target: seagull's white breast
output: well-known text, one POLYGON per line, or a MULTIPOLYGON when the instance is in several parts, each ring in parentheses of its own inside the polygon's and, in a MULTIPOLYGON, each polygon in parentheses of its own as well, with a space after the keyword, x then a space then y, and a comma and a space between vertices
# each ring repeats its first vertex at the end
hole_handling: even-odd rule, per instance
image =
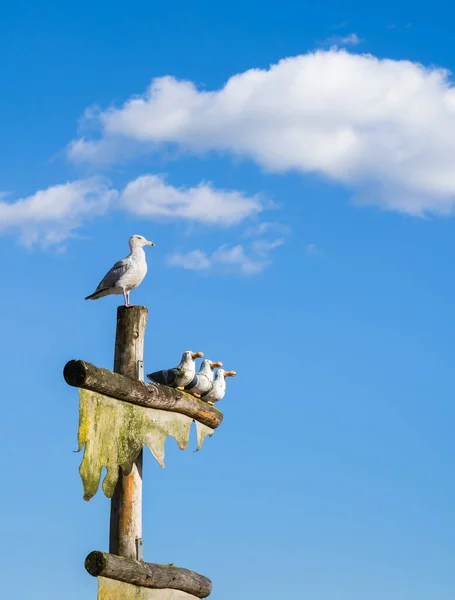
POLYGON ((128 290, 132 290, 139 286, 145 277, 147 272, 147 264, 144 250, 142 248, 138 248, 126 259, 129 263, 129 267, 125 273, 118 280, 117 286, 128 290))

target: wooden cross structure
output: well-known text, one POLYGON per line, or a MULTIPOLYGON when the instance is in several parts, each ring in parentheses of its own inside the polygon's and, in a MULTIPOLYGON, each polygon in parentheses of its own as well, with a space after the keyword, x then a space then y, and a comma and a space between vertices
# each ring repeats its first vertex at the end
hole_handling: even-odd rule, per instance
MULTIPOLYGON (((97 551, 92 552, 86 557, 85 566, 88 572, 99 579, 99 599, 108 600, 187 600, 205 598, 210 594, 213 585, 208 578, 186 569, 144 562, 142 554, 142 442, 137 455, 133 457, 127 473, 116 465, 117 471, 114 475, 115 485, 111 499, 109 553, 97 551)), ((114 410, 124 408, 125 404, 139 406, 144 415, 163 415, 164 421, 170 417, 169 413, 178 413, 188 431, 192 421, 211 432, 222 423, 223 415, 219 410, 188 394, 159 384, 148 384, 143 381, 143 351, 148 309, 142 306, 120 307, 117 312, 117 323, 115 343, 114 372, 81 360, 71 360, 64 366, 64 380, 70 385, 95 395, 88 401, 97 403, 95 398, 106 399, 114 410)), ((99 472, 95 489, 86 499, 96 492, 100 476, 99 472)), ((91 441, 84 438, 86 448, 91 441)))

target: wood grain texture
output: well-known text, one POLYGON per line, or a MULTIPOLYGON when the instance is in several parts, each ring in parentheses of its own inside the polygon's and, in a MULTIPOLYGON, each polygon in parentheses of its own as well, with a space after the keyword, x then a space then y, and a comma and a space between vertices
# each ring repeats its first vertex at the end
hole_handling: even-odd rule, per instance
POLYGON ((168 565, 153 564, 121 557, 108 553, 94 551, 89 554, 85 561, 85 569, 93 576, 99 576, 143 587, 155 589, 172 589, 182 591, 200 598, 205 598, 211 594, 212 584, 208 578, 192 571, 168 565))
POLYGON ((138 361, 143 361, 143 353, 148 313, 148 308, 141 306, 134 306, 126 308, 125 306, 119 306, 117 312, 117 322, 115 344, 114 367, 114 371, 130 378, 134 380, 138 380, 138 361))
POLYGON ((151 384, 136 380, 130 378, 99 367, 82 360, 71 360, 64 366, 64 377, 66 382, 72 386, 89 390, 124 401, 141 406, 179 413, 189 416, 215 430, 222 423, 223 417, 222 412, 204 402, 193 397, 186 393, 158 384, 151 384))
MULTIPOLYGON (((114 554, 128 558, 137 559, 137 540, 142 538, 142 473, 143 451, 140 450, 130 473, 126 475, 120 471, 118 481, 111 501, 109 550, 114 554)), ((114 371, 132 380, 137 380, 139 376, 139 366, 143 361, 143 353, 148 311, 147 307, 137 306, 129 307, 119 306, 117 312, 117 320, 114 362, 114 371)))

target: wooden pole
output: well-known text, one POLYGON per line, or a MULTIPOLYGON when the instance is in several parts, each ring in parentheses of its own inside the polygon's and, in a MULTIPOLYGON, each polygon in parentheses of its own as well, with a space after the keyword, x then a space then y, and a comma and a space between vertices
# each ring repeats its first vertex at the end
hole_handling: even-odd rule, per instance
MULTIPOLYGON (((126 475, 120 472, 118 482, 111 501, 109 553, 131 559, 138 559, 138 549, 142 541, 142 450, 133 466, 131 473, 126 475)), ((114 363, 114 371, 132 379, 139 379, 143 369, 143 355, 145 331, 147 321, 148 311, 147 307, 137 306, 130 307, 120 306, 117 311, 117 321, 114 363)))

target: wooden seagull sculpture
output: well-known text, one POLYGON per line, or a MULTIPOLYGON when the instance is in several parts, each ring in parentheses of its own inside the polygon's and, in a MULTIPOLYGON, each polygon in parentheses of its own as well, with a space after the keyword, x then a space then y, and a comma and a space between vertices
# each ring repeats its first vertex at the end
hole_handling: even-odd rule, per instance
POLYGON ((189 384, 185 386, 185 390, 197 398, 201 398, 205 394, 211 390, 214 376, 213 370, 218 367, 222 367, 222 362, 214 362, 207 359, 202 361, 200 369, 189 384))
POLYGON ((226 392, 226 384, 225 377, 231 377, 236 375, 236 371, 224 371, 223 369, 219 369, 216 373, 212 386, 209 392, 200 398, 210 405, 212 405, 223 398, 226 392))
POLYGON ((185 385, 189 384, 193 379, 195 375, 195 359, 203 356, 202 352, 185 351, 182 355, 181 361, 175 368, 154 372, 147 375, 148 378, 156 383, 158 383, 181 390, 184 390, 185 385))

